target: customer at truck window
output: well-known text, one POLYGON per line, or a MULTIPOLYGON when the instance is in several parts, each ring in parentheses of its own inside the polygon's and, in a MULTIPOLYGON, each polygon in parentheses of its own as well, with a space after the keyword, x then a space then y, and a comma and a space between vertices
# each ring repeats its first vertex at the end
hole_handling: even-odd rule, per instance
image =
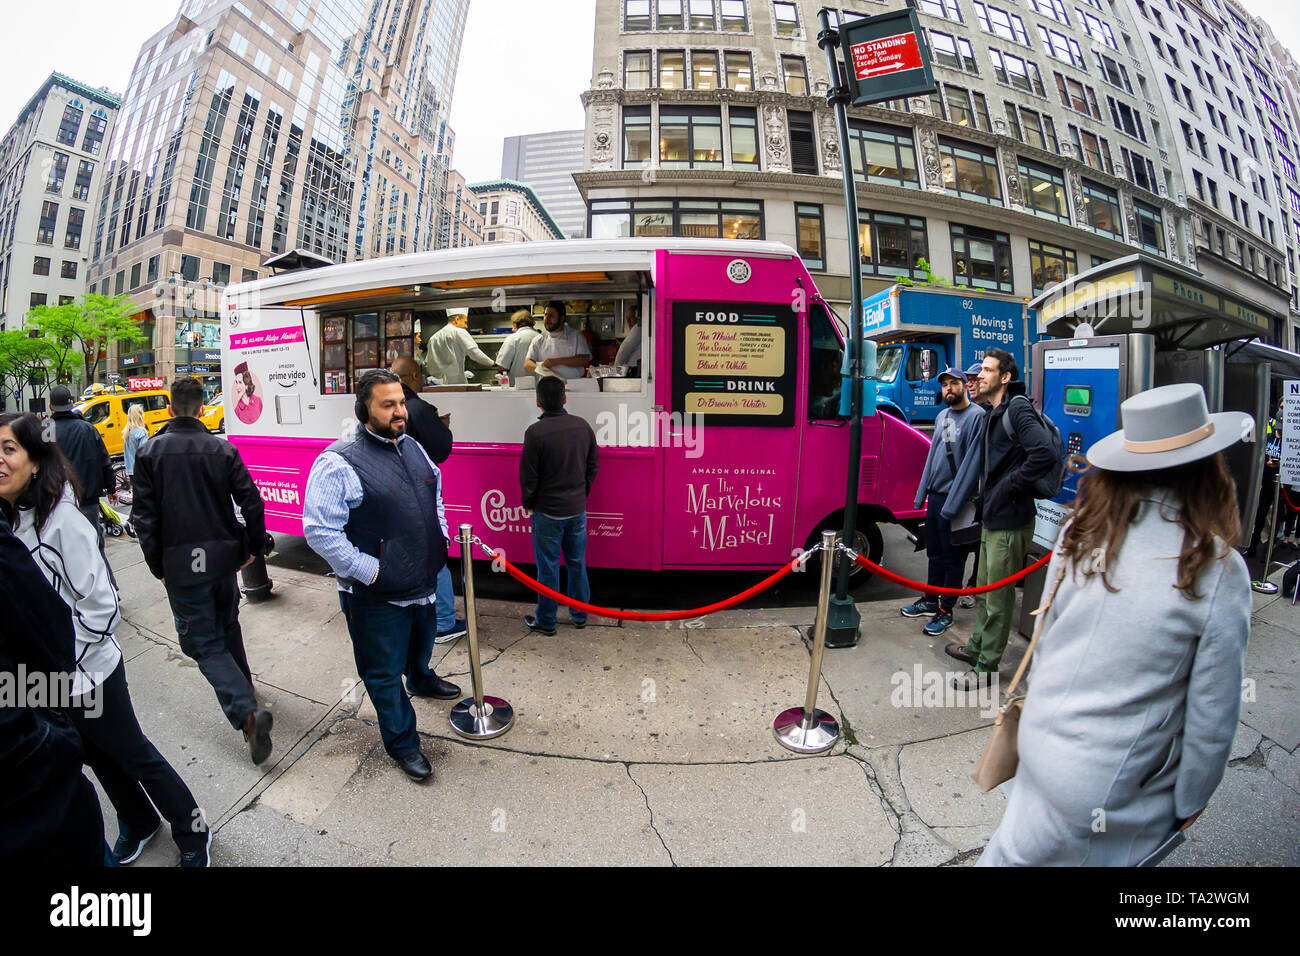
POLYGON ((520 309, 511 316, 512 333, 507 337, 497 355, 497 363, 506 369, 510 386, 516 385, 517 378, 529 374, 526 370, 525 365, 531 345, 540 335, 535 326, 535 320, 529 309, 520 309))
POLYGON ((568 380, 582 377, 591 361, 591 354, 585 339, 578 331, 566 325, 566 306, 562 301, 554 300, 547 303, 544 319, 545 331, 530 347, 525 364, 527 374, 541 376, 554 375, 568 380))
POLYGON ((1221 454, 1248 432, 1249 416, 1239 412, 1208 414, 1202 387, 1179 383, 1142 392, 1121 404, 1122 429, 1095 443, 1085 454, 1097 470, 1083 478, 1072 513, 1066 520, 1047 571, 1048 590, 1059 579, 1032 662, 1032 680, 1018 728, 1019 763, 1003 818, 978 865, 1130 866, 1140 862, 1200 815, 1223 777, 1238 724, 1244 663, 1253 607, 1247 565, 1230 545, 1240 534, 1235 488, 1221 454))
MULTIPOLYGON (((1002 349, 990 349, 982 362, 977 398, 990 409, 981 420, 983 429, 965 455, 941 513, 949 523, 967 499, 977 492, 981 503, 982 532, 980 541, 978 586, 997 582, 1022 569, 1033 535, 1036 513, 1033 485, 1056 464, 1048 433, 1025 393, 1014 357, 1002 349), (1005 416, 1010 423, 1011 437, 1002 421, 1005 416)), ((1016 589, 1004 587, 979 595, 976 626, 967 644, 949 643, 945 649, 949 655, 971 665, 971 670, 955 679, 958 688, 969 689, 988 682, 997 671, 1010 634, 1016 589)))
POLYGON ((642 342, 642 330, 640 322, 640 310, 638 306, 632 305, 625 310, 625 323, 628 329, 627 333, 616 354, 614 364, 618 366, 627 366, 629 377, 640 377, 641 372, 642 342))

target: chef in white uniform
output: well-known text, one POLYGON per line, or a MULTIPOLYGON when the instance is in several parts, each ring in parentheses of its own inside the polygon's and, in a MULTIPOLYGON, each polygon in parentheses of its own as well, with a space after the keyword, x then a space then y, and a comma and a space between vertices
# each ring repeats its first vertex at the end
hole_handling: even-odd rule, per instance
POLYGON ((467 358, 480 366, 504 371, 497 363, 480 349, 467 329, 468 317, 465 311, 449 310, 447 323, 432 336, 427 345, 425 362, 428 373, 444 384, 466 384, 465 363, 467 358))
POLYGON ((591 354, 584 335, 566 325, 566 306, 562 301, 554 300, 547 304, 544 321, 546 332, 538 337, 530 346, 525 364, 527 374, 540 376, 556 375, 567 380, 582 377, 591 362, 591 354))

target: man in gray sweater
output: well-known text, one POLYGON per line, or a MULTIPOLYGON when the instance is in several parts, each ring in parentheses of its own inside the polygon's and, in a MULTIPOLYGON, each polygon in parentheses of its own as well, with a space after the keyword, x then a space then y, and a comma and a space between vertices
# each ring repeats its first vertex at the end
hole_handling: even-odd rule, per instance
MULTIPOLYGON (((925 540, 928 559, 928 584, 933 587, 960 588, 965 552, 954 549, 950 539, 950 522, 941 515, 959 465, 979 431, 978 424, 985 411, 969 400, 965 375, 960 369, 948 368, 938 377, 945 406, 936 417, 932 441, 913 504, 918 508, 926 501, 926 529, 925 540)), ((929 636, 939 636, 952 625, 955 596, 927 592, 915 602, 900 609, 905 617, 930 617, 922 631, 929 636)))
MULTIPOLYGON (((525 431, 520 468, 521 502, 530 511, 537 577, 542 584, 558 591, 561 553, 568 573, 567 596, 587 604, 591 598, 585 566, 587 501, 598 470, 597 438, 586 420, 566 413, 565 379, 551 375, 538 379, 536 403, 544 414, 525 431)), ((547 636, 555 636, 558 606, 555 600, 539 594, 535 614, 524 616, 525 626, 547 636)), ((572 609, 572 622, 577 629, 585 626, 587 613, 572 609)))

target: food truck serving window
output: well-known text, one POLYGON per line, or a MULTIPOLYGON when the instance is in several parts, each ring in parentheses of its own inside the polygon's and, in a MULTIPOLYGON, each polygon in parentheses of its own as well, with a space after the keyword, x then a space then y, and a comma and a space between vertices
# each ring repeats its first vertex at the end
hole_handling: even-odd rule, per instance
POLYGON ((321 365, 323 394, 347 394, 353 392, 358 376, 369 369, 390 367, 399 356, 413 356, 415 313, 410 310, 384 310, 322 316, 321 326, 321 365))
POLYGON ((770 304, 712 302, 676 302, 672 308, 673 365, 672 411, 700 415, 710 424, 783 427, 794 425, 796 376, 797 314, 788 303, 770 304))

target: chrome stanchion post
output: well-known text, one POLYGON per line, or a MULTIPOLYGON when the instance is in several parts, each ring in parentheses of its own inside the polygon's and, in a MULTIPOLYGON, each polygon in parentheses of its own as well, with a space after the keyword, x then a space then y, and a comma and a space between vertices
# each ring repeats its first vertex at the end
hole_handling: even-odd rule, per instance
POLYGON ((473 696, 463 700, 452 708, 449 718, 453 730, 461 736, 471 739, 484 740, 504 734, 512 726, 514 718, 513 708, 505 699, 484 695, 477 627, 472 556, 472 527, 468 524, 460 524, 458 537, 463 567, 464 593, 473 696))
POLYGON ((836 531, 827 530, 822 533, 821 575, 816 620, 814 625, 809 679, 804 707, 791 708, 781 713, 775 720, 773 729, 779 743, 791 751, 810 754, 823 752, 833 747, 840 738, 838 723, 829 713, 816 709, 816 703, 827 628, 828 610, 836 553, 836 531))
POLYGON ((1258 581, 1253 581, 1251 587, 1255 592, 1267 594, 1277 594, 1279 586, 1268 581, 1275 538, 1277 530, 1279 513, 1278 509, 1281 484, 1279 475, 1275 485, 1273 508, 1267 524, 1268 544, 1262 578, 1258 581))

